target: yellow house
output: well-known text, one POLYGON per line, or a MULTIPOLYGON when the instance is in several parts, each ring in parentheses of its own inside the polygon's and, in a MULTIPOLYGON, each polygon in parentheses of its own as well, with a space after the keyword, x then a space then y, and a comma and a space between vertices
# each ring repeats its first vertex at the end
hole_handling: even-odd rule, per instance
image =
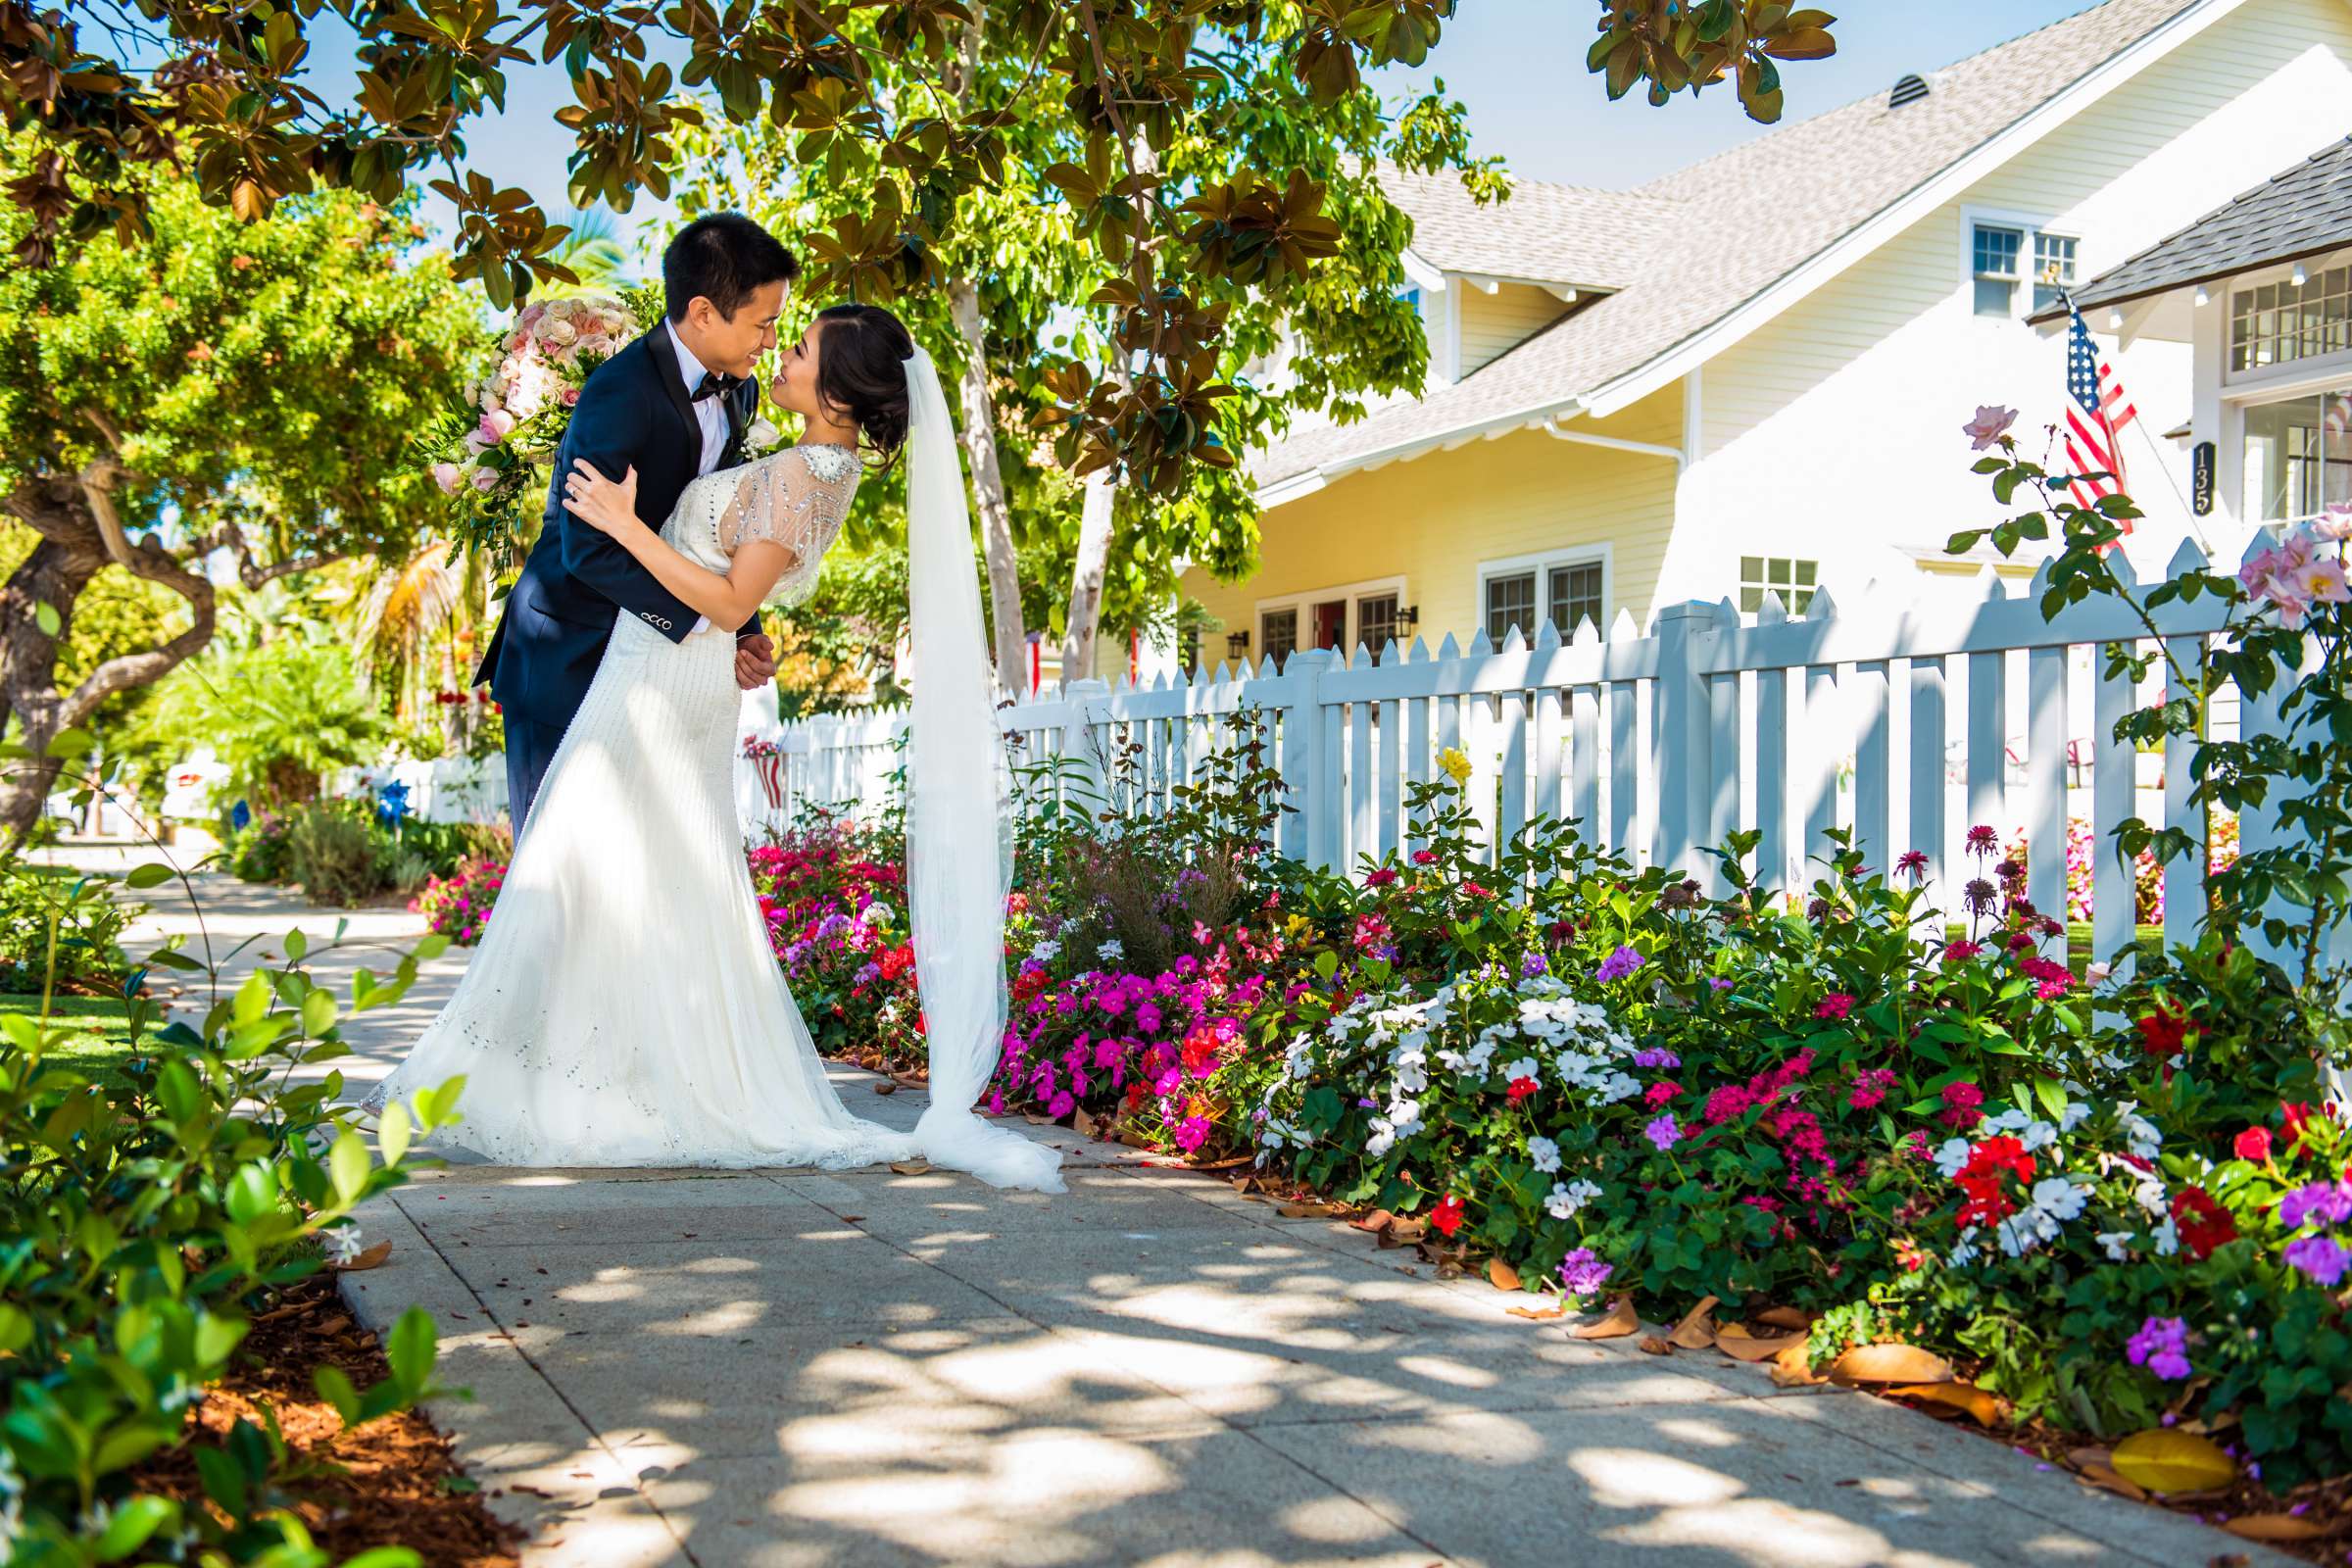
MULTIPOLYGON (((2065 338, 2029 320, 2077 281, 2113 267, 2278 170, 2352 132, 2352 0, 2109 0, 2079 15, 1626 192, 1521 182, 1509 203, 1481 210, 1450 181, 1384 175, 1416 227, 1404 264, 1430 339, 1429 387, 1348 424, 1304 425, 1251 461, 1263 529, 1259 569, 1236 584, 1190 572, 1184 586, 1223 626, 1206 659, 1473 633, 1646 619, 1665 603, 1731 598, 1747 612, 1778 591, 1800 612, 1815 589, 1924 591, 1933 574, 1974 574, 1985 562, 1944 556, 1949 534, 1999 519, 1959 428, 1983 403, 2016 406, 2030 454, 2065 407, 2065 338)), ((2119 311, 2089 323, 2139 413, 2126 439, 2127 484, 2149 515, 2132 549, 2159 565, 2186 531, 2192 370, 2187 344, 2146 337, 2119 311)))

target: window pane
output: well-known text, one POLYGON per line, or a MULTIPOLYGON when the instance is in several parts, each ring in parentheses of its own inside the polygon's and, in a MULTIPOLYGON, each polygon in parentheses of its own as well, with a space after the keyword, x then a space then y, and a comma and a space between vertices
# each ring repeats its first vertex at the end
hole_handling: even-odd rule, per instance
POLYGON ((2076 278, 2075 264, 2077 242, 2074 238, 2038 232, 2034 236, 2034 305, 2037 310, 2059 303, 2064 289, 2072 285, 2076 278))
POLYGON ((2013 315, 2014 284, 1996 279, 1977 278, 1974 285, 1974 310, 1978 316, 2006 317, 2013 315))
POLYGON ((1295 608, 1266 612, 1261 620, 1262 657, 1275 661, 1278 668, 1298 645, 1298 611, 1295 608))
POLYGON ((1812 602, 1818 577, 1818 562, 1795 558, 1743 558, 1740 601, 1741 611, 1751 612, 1760 608, 1767 597, 1777 597, 1788 613, 1803 614, 1812 602))
POLYGON ((1489 578, 1487 588, 1487 629, 1490 639, 1498 646, 1514 624, 1525 635, 1532 634, 1535 614, 1535 574, 1531 571, 1508 576, 1489 578))
POLYGON ((1977 225, 1974 234, 1974 270, 1981 276, 2015 278, 2022 240, 2021 230, 1977 225))
POLYGON ((1602 598, 1602 567, 1596 561, 1551 568, 1548 575, 1546 615, 1563 640, 1572 639, 1578 627, 1589 619, 1598 631, 1605 609, 1602 598))
POLYGON ((1357 627, 1356 642, 1377 656, 1395 637, 1398 603, 1396 594, 1362 597, 1357 603, 1357 627))

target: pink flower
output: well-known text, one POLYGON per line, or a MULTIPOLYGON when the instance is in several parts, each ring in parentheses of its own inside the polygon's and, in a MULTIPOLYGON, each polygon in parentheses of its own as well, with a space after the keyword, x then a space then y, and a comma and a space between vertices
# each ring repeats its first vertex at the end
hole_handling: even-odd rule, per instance
POLYGON ((2352 538, 2352 501, 2328 505, 2320 517, 2309 524, 2310 530, 2315 537, 2323 541, 2340 543, 2352 538))
POLYGON ((514 428, 514 416, 501 408, 484 414, 475 433, 477 442, 485 447, 499 444, 514 428))
POLYGON ((1833 993, 1824 999, 1815 1008, 1816 1018, 1842 1020, 1848 1017, 1855 1000, 1850 994, 1833 993))
POLYGON ((496 469, 485 467, 474 467, 467 476, 474 489, 486 494, 497 487, 500 476, 496 469))
POLYGON ((436 484, 445 495, 455 495, 463 481, 463 470, 455 463, 441 462, 431 466, 430 472, 436 484))
POLYGON ((1983 451, 1993 445, 2008 429, 2018 416, 2016 410, 1998 406, 1979 406, 1975 417, 1963 425, 1963 433, 1972 438, 1973 450, 1983 451))

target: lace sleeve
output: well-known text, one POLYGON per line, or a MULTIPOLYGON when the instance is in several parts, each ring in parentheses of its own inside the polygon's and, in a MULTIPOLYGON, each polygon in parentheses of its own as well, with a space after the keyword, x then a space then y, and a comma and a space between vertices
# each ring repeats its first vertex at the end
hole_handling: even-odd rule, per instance
POLYGON ((798 447, 747 466, 717 519, 718 547, 730 559, 747 541, 761 540, 782 545, 793 558, 774 593, 787 596, 813 580, 815 568, 841 527, 861 469, 857 455, 835 447, 798 447))

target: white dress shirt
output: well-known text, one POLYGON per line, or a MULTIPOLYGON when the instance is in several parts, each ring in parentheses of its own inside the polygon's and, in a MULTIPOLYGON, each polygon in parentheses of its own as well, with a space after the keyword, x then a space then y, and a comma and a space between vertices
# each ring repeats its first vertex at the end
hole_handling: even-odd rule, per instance
MULTIPOLYGON (((722 397, 716 396, 690 402, 701 433, 702 443, 696 477, 707 475, 715 468, 724 451, 728 435, 727 416, 722 397)), ((709 371, 679 337, 672 322, 665 318, 663 325, 670 338, 681 377, 690 401, 709 371)), ((692 633, 700 633, 709 626, 708 616, 698 616, 692 633)))

